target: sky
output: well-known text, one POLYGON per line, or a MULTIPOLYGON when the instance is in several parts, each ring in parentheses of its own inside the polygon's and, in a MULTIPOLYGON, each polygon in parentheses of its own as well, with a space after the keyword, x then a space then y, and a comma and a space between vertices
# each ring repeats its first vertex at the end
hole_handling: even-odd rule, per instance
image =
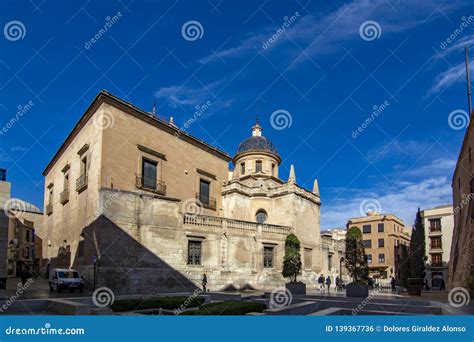
POLYGON ((248 137, 257 115, 265 136, 275 144, 282 158, 280 177, 285 180, 293 163, 298 184, 311 190, 314 179, 318 179, 321 198, 321 225, 322 229, 346 226, 347 218, 360 216, 369 210, 395 214, 411 225, 418 207, 424 209, 452 202, 451 179, 468 120, 464 57, 464 47, 474 43, 474 6, 471 1, 417 0, 348 1, 199 1, 105 0, 101 1, 3 0, 0 5, 0 104, 0 167, 7 169, 8 180, 12 182, 12 196, 28 201, 42 208, 44 187, 43 170, 98 92, 103 89, 149 112, 155 100, 157 114, 165 119, 172 116, 176 124, 191 134, 233 155, 240 141, 248 137))

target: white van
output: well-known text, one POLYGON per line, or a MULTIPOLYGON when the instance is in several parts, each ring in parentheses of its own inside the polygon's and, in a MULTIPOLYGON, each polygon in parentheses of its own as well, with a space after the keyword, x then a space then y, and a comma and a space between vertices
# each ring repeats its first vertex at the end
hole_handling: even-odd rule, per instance
POLYGON ((74 292, 76 289, 83 293, 84 288, 84 282, 82 278, 76 270, 72 269, 57 269, 52 269, 49 275, 49 285, 50 291, 54 291, 60 292, 63 290, 71 290, 74 292))

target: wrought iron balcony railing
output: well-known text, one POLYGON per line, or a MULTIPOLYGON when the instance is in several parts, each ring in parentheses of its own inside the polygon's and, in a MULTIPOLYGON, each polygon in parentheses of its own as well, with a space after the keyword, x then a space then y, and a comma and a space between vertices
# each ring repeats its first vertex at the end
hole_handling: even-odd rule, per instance
POLYGON ((64 189, 60 194, 60 203, 64 205, 65 204, 69 201, 69 189, 64 189))
POLYGON ((53 206, 50 202, 49 204, 47 204, 45 209, 46 215, 51 215, 53 211, 53 206))
POLYGON ((76 183, 76 191, 80 192, 86 189, 87 187, 88 181, 88 177, 86 173, 83 174, 77 178, 76 183))
POLYGON ((161 195, 165 195, 166 194, 166 190, 167 188, 165 182, 161 181, 152 178, 146 177, 141 176, 143 175, 136 174, 136 186, 137 188, 153 192, 161 195))

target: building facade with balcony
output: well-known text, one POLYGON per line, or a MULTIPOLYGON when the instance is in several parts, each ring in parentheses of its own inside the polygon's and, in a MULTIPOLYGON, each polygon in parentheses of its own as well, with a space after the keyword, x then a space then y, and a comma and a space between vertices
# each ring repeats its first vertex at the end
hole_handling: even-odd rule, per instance
POLYGON ((440 288, 443 280, 446 287, 448 279, 448 265, 450 256, 452 239, 454 227, 453 209, 452 205, 445 205, 429 209, 426 209, 421 212, 425 229, 425 246, 427 261, 425 271, 429 286, 434 289, 440 288))
POLYGON ((369 268, 369 275, 374 278, 382 279, 386 280, 397 276, 399 270, 398 259, 400 245, 409 245, 410 239, 410 233, 405 227, 403 220, 392 214, 383 214, 375 212, 368 212, 367 216, 354 218, 348 220, 347 227, 358 227, 361 231, 369 268))
POLYGON ((99 93, 45 169, 45 228, 49 237, 43 253, 51 260, 51 266, 74 267, 83 273, 87 282, 92 282, 95 262, 97 286, 107 286, 118 292, 134 293, 188 290, 200 285, 202 274, 206 273, 211 290, 252 288, 272 289, 285 283, 281 275, 285 239, 290 232, 299 236, 305 257, 303 279, 313 283, 317 273, 323 272, 320 230, 320 197, 316 180, 313 191, 306 190, 297 184, 293 166, 286 182, 277 177, 281 159, 275 146, 262 133, 262 128, 257 122, 252 129, 252 135, 240 144, 234 157, 180 130, 172 121, 162 120, 104 91, 99 93), (232 160, 233 170, 228 169, 232 160))

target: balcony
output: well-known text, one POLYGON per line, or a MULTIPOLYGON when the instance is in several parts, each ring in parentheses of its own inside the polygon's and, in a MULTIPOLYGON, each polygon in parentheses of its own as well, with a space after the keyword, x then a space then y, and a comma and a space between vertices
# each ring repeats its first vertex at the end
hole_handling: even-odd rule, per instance
POLYGON ((64 205, 65 204, 69 201, 69 191, 68 189, 64 189, 63 192, 60 193, 60 203, 64 205))
POLYGON ((437 235, 442 235, 442 230, 441 226, 430 226, 429 229, 429 234, 430 236, 437 235))
POLYGON ((275 234, 282 234, 286 236, 292 232, 292 228, 288 226, 284 226, 269 224, 259 224, 255 222, 244 221, 212 216, 189 214, 184 214, 184 226, 191 228, 214 229, 233 231, 242 233, 249 232, 256 234, 260 231, 263 235, 270 233, 275 234))
POLYGON ((50 202, 48 205, 47 203, 45 210, 47 216, 48 214, 48 216, 52 214, 53 210, 53 206, 50 202))
POLYGON ((146 177, 141 176, 143 175, 136 174, 136 187, 140 189, 148 191, 153 192, 160 195, 165 195, 166 193, 166 188, 167 190, 166 184, 162 181, 146 177))
POLYGON ((82 174, 78 179, 77 177, 76 184, 76 190, 77 192, 81 192, 87 188, 88 180, 88 175, 86 174, 82 174))
POLYGON ((212 197, 208 196, 198 193, 196 193, 196 199, 200 201, 205 208, 213 210, 216 210, 217 205, 216 203, 216 199, 212 197))

